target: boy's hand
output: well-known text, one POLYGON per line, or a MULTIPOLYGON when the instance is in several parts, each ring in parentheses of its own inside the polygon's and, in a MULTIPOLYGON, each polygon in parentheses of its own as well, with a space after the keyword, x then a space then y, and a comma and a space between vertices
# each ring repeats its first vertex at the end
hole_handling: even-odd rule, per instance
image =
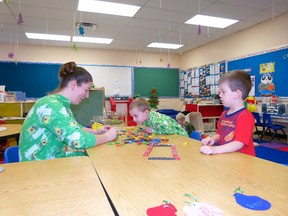
POLYGON ((200 152, 207 155, 214 154, 213 147, 205 145, 200 148, 200 152))
POLYGON ((211 137, 207 137, 201 140, 201 141, 203 145, 209 145, 210 146, 214 144, 215 142, 215 140, 211 137))

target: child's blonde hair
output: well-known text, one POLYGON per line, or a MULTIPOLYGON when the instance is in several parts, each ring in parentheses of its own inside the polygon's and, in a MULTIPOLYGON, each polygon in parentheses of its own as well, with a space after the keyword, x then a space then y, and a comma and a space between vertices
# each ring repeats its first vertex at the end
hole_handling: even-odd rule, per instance
POLYGON ((139 111, 144 112, 145 110, 149 110, 150 111, 151 109, 150 104, 143 98, 139 98, 135 99, 131 104, 130 103, 129 110, 135 109, 133 108, 137 108, 139 111))
POLYGON ((183 113, 179 112, 176 116, 176 118, 175 116, 176 121, 183 120, 185 120, 185 115, 183 113))

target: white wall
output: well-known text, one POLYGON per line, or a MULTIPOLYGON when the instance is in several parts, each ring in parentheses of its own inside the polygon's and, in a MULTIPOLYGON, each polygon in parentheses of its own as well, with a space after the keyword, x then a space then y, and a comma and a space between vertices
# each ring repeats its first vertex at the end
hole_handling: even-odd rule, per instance
POLYGON ((191 51, 184 54, 181 58, 181 69, 186 69, 220 61, 227 60, 232 58, 254 53, 260 51, 266 50, 283 46, 288 44, 288 13, 269 21, 262 23, 250 28, 210 43, 195 49, 191 51))

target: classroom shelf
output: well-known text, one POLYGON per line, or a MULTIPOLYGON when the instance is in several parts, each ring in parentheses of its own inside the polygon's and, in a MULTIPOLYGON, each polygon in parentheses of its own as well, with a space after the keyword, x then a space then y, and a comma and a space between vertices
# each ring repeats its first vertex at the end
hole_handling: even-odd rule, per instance
POLYGON ((202 118, 204 125, 204 131, 215 131, 217 128, 217 121, 218 121, 220 117, 222 112, 223 112, 224 108, 222 104, 186 104, 186 108, 185 106, 186 111, 195 112, 199 112, 202 114, 202 118))
POLYGON ((0 102, 0 115, 1 119, 6 121, 8 123, 22 123, 24 120, 26 115, 35 103, 37 101, 12 101, 10 102, 0 102))

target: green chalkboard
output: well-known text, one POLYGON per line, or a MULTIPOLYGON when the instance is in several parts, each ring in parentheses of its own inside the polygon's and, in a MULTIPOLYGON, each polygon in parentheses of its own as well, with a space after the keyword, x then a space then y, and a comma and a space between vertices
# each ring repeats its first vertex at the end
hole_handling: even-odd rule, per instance
POLYGON ((134 95, 140 94, 141 98, 143 96, 149 96, 151 91, 152 87, 155 87, 157 91, 159 96, 179 97, 179 69, 165 68, 141 68, 135 67, 134 70, 134 95))
POLYGON ((101 116, 103 115, 104 101, 105 94, 104 89, 99 88, 101 89, 91 89, 89 98, 82 101, 81 102, 81 103, 77 105, 72 105, 71 103, 71 109, 77 122, 84 126, 89 126, 90 124, 90 120, 92 120, 93 116, 101 116))

